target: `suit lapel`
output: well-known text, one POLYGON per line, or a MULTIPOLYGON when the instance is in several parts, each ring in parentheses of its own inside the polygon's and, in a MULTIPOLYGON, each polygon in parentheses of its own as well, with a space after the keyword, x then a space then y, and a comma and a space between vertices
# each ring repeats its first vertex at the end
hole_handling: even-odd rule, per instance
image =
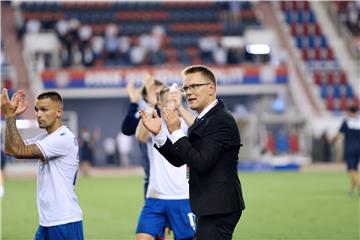
POLYGON ((188 132, 188 137, 190 135, 192 131, 196 128, 203 122, 204 118, 202 118, 200 119, 194 123, 194 124, 189 127, 188 132))
POLYGON ((216 109, 223 108, 224 106, 224 104, 222 100, 218 100, 218 103, 207 113, 200 119, 194 123, 194 124, 189 127, 188 132, 188 136, 190 135, 192 131, 202 124, 205 120, 215 112, 218 110, 216 109))

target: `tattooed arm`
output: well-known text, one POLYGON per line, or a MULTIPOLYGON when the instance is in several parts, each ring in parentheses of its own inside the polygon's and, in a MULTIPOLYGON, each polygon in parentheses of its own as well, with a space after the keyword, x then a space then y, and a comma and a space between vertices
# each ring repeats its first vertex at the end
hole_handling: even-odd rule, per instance
POLYGON ((14 117, 8 117, 10 118, 6 118, 5 141, 5 153, 13 156, 17 158, 34 158, 44 160, 44 157, 42 153, 36 144, 25 145, 24 141, 20 135, 18 130, 16 126, 16 118, 14 117))
POLYGON ((16 126, 16 116, 21 114, 27 109, 27 104, 25 99, 25 95, 24 91, 20 90, 14 94, 10 101, 9 99, 7 89, 3 89, 1 95, 1 110, 4 115, 6 121, 5 134, 5 153, 13 156, 17 158, 33 158, 44 159, 43 155, 39 148, 34 144, 29 145, 25 145, 25 144, 16 126))

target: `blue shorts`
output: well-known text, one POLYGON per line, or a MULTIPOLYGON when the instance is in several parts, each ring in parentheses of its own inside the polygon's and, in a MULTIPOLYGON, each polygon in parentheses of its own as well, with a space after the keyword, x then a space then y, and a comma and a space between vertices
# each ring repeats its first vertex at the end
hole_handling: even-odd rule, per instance
POLYGON ((83 234, 83 228, 82 221, 77 221, 79 222, 75 222, 59 225, 49 227, 45 227, 40 225, 36 233, 34 240, 70 240, 68 239, 75 240, 82 240, 84 239, 83 234))
POLYGON ((347 165, 347 169, 350 170, 358 170, 358 166, 360 158, 360 152, 356 151, 358 152, 345 152, 345 160, 347 165))
POLYGON ((159 199, 147 198, 138 221, 136 233, 147 233, 155 238, 159 237, 163 237, 164 233, 164 228, 168 222, 174 234, 175 239, 181 239, 192 238, 195 233, 195 219, 194 215, 191 211, 190 206, 189 199, 175 200, 167 200, 159 199))

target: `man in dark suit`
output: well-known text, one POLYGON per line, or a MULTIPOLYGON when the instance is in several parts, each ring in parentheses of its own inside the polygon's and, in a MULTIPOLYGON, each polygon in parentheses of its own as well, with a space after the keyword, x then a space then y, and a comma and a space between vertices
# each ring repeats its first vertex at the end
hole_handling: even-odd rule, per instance
POLYGON ((235 120, 229 111, 225 107, 223 101, 216 98, 216 79, 214 74, 207 66, 197 65, 186 68, 183 72, 183 89, 190 108, 198 113, 195 123, 189 128, 187 137, 180 129, 179 114, 166 108, 162 109, 162 116, 171 135, 168 138, 161 128, 161 121, 155 112, 150 117, 141 109, 140 113, 143 125, 153 134, 156 149, 172 164, 179 167, 187 163, 190 175, 189 181, 190 193, 190 201, 192 210, 196 216, 196 240, 216 240, 231 239, 234 230, 244 208, 241 186, 237 173, 238 154, 241 145, 239 132, 235 120))

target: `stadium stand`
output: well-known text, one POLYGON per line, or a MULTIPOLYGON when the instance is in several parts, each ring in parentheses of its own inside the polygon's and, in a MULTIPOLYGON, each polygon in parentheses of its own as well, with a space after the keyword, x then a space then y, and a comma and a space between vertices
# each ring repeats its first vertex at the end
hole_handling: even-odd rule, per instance
MULTIPOLYGON (((213 57, 206 58, 206 54, 202 53, 199 44, 200 39, 211 36, 215 46, 221 48, 220 38, 224 36, 235 35, 241 36, 248 26, 260 26, 255 14, 253 6, 250 2, 200 2, 196 3, 188 2, 177 3, 165 2, 141 2, 133 3, 127 2, 87 3, 65 2, 22 2, 20 8, 22 13, 23 21, 19 35, 20 36, 27 32, 40 32, 56 30, 63 49, 62 55, 66 56, 62 62, 63 67, 73 66, 73 58, 79 51, 83 59, 82 64, 86 66, 93 65, 100 66, 159 65, 167 62, 174 63, 191 64, 201 62, 214 63, 213 57), (90 55, 95 60, 89 63, 84 62, 85 55, 90 59, 90 55)), ((238 63, 243 59, 238 59, 232 63, 238 63)))
MULTIPOLYGON (((328 37, 324 32, 311 2, 290 2, 264 3, 270 6, 279 6, 292 38, 284 41, 292 40, 301 58, 294 58, 288 49, 280 44, 278 32, 264 30, 264 15, 276 15, 270 7, 271 12, 262 11, 257 7, 263 3, 247 1, 164 2, 56 2, 26 1, 13 4, 17 35, 23 48, 22 54, 27 65, 32 92, 37 93, 45 89, 61 91, 68 109, 78 115, 79 127, 100 128, 102 132, 98 145, 101 146, 101 140, 112 137, 115 131, 112 126, 116 126, 121 120, 121 109, 125 109, 126 103, 123 99, 126 95, 125 87, 129 79, 135 80, 135 86, 140 86, 144 74, 148 73, 169 84, 176 83, 181 84, 179 73, 187 64, 207 64, 217 72, 220 97, 224 98, 239 120, 239 125, 248 144, 243 147, 241 153, 244 158, 251 158, 263 151, 273 155, 302 154, 309 151, 304 143, 306 138, 305 127, 311 117, 298 110, 320 102, 325 107, 318 112, 320 116, 324 110, 331 114, 342 112, 350 102, 359 105, 358 95, 350 83, 348 73, 343 67, 328 37), (300 80, 294 75, 299 75, 289 63, 300 67, 304 62, 311 75, 312 83, 308 88, 316 85, 317 100, 303 104, 296 101, 292 84, 297 80, 298 87, 296 91, 299 99, 311 98, 300 90, 300 80), (246 48, 252 44, 270 47, 267 54, 252 53, 246 48), (102 116, 111 116, 104 125, 102 116), (97 112, 88 111, 88 105, 97 112)), ((307 81, 307 74, 302 74, 307 81)))
POLYGON ((320 95, 325 103, 327 110, 332 111, 344 111, 349 104, 354 104, 359 108, 359 97, 354 94, 352 87, 348 81, 347 76, 338 60, 334 55, 334 52, 328 41, 327 37, 323 33, 309 2, 288 2, 280 1, 280 7, 283 12, 285 20, 295 41, 296 46, 299 50, 303 60, 307 63, 308 69, 312 72, 314 81, 317 86, 319 86, 320 95))

